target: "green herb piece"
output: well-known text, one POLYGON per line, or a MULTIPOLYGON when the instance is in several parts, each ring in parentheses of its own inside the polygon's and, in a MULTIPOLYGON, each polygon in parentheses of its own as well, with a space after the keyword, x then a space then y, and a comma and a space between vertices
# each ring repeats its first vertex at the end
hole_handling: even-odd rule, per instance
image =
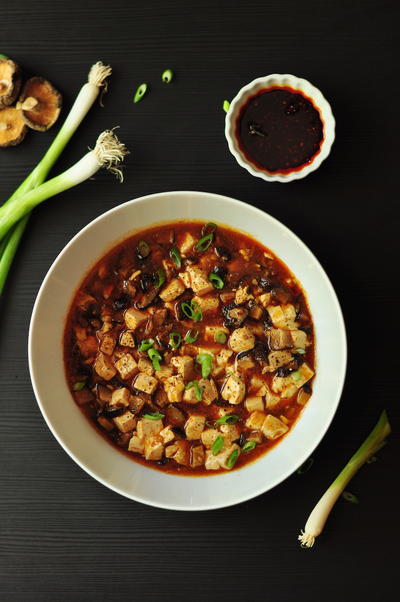
POLYGON ((296 371, 291 373, 291 376, 294 381, 296 381, 300 380, 301 376, 300 372, 298 371, 296 371))
POLYGON ((143 415, 143 418, 147 418, 147 419, 155 421, 156 420, 162 420, 165 416, 164 414, 155 412, 156 413, 147 413, 143 415))
POLYGON ((181 338, 182 340, 181 334, 177 332, 171 332, 169 336, 169 343, 171 347, 175 350, 178 349, 181 343, 181 338))
POLYGON ((8 58, 6 55, 2 54, 0 54, 0 59, 4 59, 7 60, 8 58))
POLYGON ((176 246, 173 246, 170 251, 170 256, 171 258, 174 262, 177 268, 180 268, 182 264, 180 251, 178 249, 176 246))
POLYGON ((143 259, 147 257, 150 253, 150 248, 147 242, 143 240, 138 241, 137 250, 140 259, 143 259))
POLYGON ((194 343, 197 339, 199 335, 199 331, 193 328, 192 328, 186 333, 185 337, 185 341, 189 343, 194 343))
POLYGON ((170 83, 172 81, 174 74, 172 70, 170 69, 166 69, 162 74, 161 79, 162 77, 162 81, 166 83, 170 83))
POLYGON ((359 500, 355 495, 350 492, 346 491, 345 490, 342 494, 343 499, 344 499, 349 502, 355 504, 359 504, 359 500))
POLYGON ((199 252, 203 252, 208 249, 211 244, 214 237, 214 234, 211 232, 205 236, 200 239, 196 244, 194 248, 195 248, 195 250, 199 252))
POLYGON ((145 94, 147 90, 147 85, 146 83, 142 83, 137 89, 134 96, 133 102, 136 103, 140 101, 143 97, 145 94))
POLYGON ((147 353, 149 357, 152 362, 153 368, 156 370, 160 370, 160 360, 162 360, 162 355, 156 349, 150 348, 147 353))
POLYGON ((224 112, 228 113, 228 112, 230 108, 230 102, 228 100, 224 100, 223 103, 222 107, 224 111, 224 112))
POLYGON ((300 467, 297 471, 297 474, 301 475, 304 474, 309 471, 312 466, 314 462, 314 459, 311 457, 309 457, 300 467))
POLYGON ((86 385, 86 381, 77 381, 79 382, 75 382, 73 386, 73 391, 79 391, 83 389, 86 385))
POLYGON ((213 357, 211 354, 205 353, 201 353, 196 356, 196 362, 201 365, 202 373, 202 378, 206 378, 210 375, 213 357))
POLYGON ((198 382, 196 381, 190 381, 185 387, 186 391, 187 390, 191 388, 194 388, 197 401, 201 401, 202 398, 203 388, 199 386, 198 382))
POLYGON ((245 443, 242 448, 242 452, 248 452, 254 449, 256 446, 257 445, 255 441, 250 440, 245 443))
POLYGON ((209 275, 209 279, 212 284, 214 288, 219 290, 223 289, 225 283, 224 282, 222 278, 218 275, 214 273, 210 273, 209 275))
POLYGON ((222 344, 226 343, 227 339, 227 336, 225 332, 221 331, 218 331, 214 336, 214 341, 222 344))
POLYGON ((188 318, 194 320, 192 321, 198 322, 202 320, 202 312, 200 307, 197 303, 192 300, 189 302, 182 302, 181 307, 183 312, 188 318))
POLYGON ((204 225, 203 226, 201 230, 201 235, 204 236, 211 233, 214 233, 218 225, 213 222, 209 222, 204 225))
POLYGON ((220 435, 218 435, 214 441, 212 445, 211 450, 213 455, 217 455, 221 450, 224 444, 224 438, 220 435))
POLYGON ((166 279, 166 275, 164 269, 160 268, 156 270, 155 274, 156 278, 155 287, 158 288, 159 288, 165 283, 166 279))
POLYGON ((299 348, 297 350, 296 348, 296 353, 300 354, 302 355, 306 353, 305 349, 299 348))
POLYGON ((151 348, 154 344, 154 339, 150 338, 148 339, 143 339, 140 344, 138 348, 139 351, 146 351, 151 348))
POLYGON ((239 421, 239 417, 237 415, 233 414, 228 414, 224 416, 223 416, 216 420, 215 425, 227 424, 231 425, 236 423, 239 421))
POLYGON ((226 463, 227 468, 232 469, 235 464, 239 456, 240 451, 239 449, 235 449, 230 455, 227 460, 226 463))

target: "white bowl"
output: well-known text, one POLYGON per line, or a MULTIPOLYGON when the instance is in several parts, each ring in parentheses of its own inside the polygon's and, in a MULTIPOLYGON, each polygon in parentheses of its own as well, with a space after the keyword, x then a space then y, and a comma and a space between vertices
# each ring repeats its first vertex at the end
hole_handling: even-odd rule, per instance
POLYGON ((329 154, 335 137, 335 121, 329 104, 320 91, 307 80, 288 74, 272 74, 254 80, 242 88, 231 102, 225 121, 225 135, 227 139, 229 148, 239 164, 254 176, 259 177, 267 181, 276 181, 284 183, 303 178, 319 167, 329 154), (259 92, 274 86, 287 86, 302 93, 312 101, 315 107, 319 110, 321 119, 323 123, 323 131, 324 137, 319 152, 312 158, 311 162, 307 164, 301 169, 287 173, 270 173, 265 170, 259 169, 245 156, 240 147, 236 132, 237 121, 242 108, 250 98, 259 92))
POLYGON ((131 499, 162 508, 181 510, 201 510, 225 507, 250 499, 272 488, 286 478, 303 463, 317 446, 330 424, 340 399, 346 368, 346 339, 342 314, 334 290, 320 264, 304 244, 287 228, 271 216, 247 204, 230 198, 208 193, 179 191, 150 195, 130 201, 107 212, 89 224, 72 239, 53 263, 38 293, 32 316, 29 337, 29 363, 32 383, 39 406, 50 429, 63 448, 86 472, 111 489, 131 499), (166 474, 139 464, 122 454, 101 437, 84 417, 72 398, 67 386, 64 370, 62 341, 66 314, 75 292, 84 275, 106 250, 138 229, 146 228, 155 221, 177 220, 185 218, 224 223, 247 232, 270 248, 285 262, 302 283, 307 294, 315 326, 317 357, 317 373, 313 387, 313 393, 300 418, 286 437, 263 457, 238 470, 224 474, 202 477, 185 477, 166 474))

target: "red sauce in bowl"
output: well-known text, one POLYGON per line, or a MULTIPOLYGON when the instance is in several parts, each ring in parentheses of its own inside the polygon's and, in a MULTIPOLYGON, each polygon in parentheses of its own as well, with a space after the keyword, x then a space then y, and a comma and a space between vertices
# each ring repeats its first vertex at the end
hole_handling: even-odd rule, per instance
POLYGON ((323 123, 319 111, 314 105, 312 101, 299 91, 288 87, 275 86, 261 91, 249 98, 241 110, 237 121, 236 132, 240 148, 247 159, 257 168, 272 173, 287 173, 300 170, 306 165, 310 163, 320 151, 323 140, 323 123))

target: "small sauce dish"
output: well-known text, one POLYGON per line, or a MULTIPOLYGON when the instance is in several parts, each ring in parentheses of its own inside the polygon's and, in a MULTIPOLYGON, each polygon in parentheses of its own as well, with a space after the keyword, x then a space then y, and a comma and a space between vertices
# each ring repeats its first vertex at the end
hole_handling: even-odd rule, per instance
POLYGON ((232 101, 226 117, 225 132, 229 148, 239 164, 252 175, 268 181, 288 182, 302 178, 318 168, 324 159, 329 155, 335 136, 335 122, 330 105, 319 90, 306 80, 289 74, 273 74, 265 77, 257 78, 241 89, 232 101))

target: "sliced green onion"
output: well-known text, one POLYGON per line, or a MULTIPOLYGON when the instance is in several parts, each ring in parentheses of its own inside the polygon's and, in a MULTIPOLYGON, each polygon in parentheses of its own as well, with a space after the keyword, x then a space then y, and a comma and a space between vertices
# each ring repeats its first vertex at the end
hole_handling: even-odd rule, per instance
POLYGON ((164 269, 160 268, 156 270, 155 274, 156 278, 155 287, 158 288, 159 288, 165 283, 166 279, 166 274, 164 269))
POLYGON ((137 251, 140 259, 143 259, 147 257, 150 253, 150 247, 146 241, 142 240, 140 240, 137 245, 137 251))
POLYGON ((218 275, 214 273, 210 273, 208 277, 214 288, 219 290, 223 289, 225 283, 224 282, 222 278, 218 275))
POLYGON ((239 456, 240 451, 239 449, 235 449, 230 455, 227 460, 226 463, 227 468, 231 469, 235 464, 239 456))
POLYGON ((176 266, 176 267, 180 268, 182 264, 180 251, 178 249, 176 246, 173 246, 170 251, 170 256, 172 260, 173 260, 176 266))
POLYGON ((4 59, 7 60, 8 58, 6 55, 2 54, 0 54, 0 59, 4 59))
POLYGON ((296 381, 300 380, 301 376, 300 372, 298 371, 296 371, 291 373, 291 376, 294 381, 296 381))
POLYGON ((186 391, 187 390, 191 388, 194 388, 197 401, 201 401, 202 398, 203 388, 198 385, 200 384, 196 381, 190 381, 185 387, 186 391))
POLYGON ((342 494, 342 498, 347 501, 354 504, 359 504, 359 500, 355 495, 350 492, 346 491, 345 490, 342 494))
POLYGON ((162 74, 161 79, 162 77, 162 81, 166 83, 170 83, 172 81, 174 74, 172 70, 170 69, 166 69, 162 74))
POLYGON ((307 473, 311 468, 314 462, 314 459, 311 457, 309 457, 300 467, 297 471, 297 474, 301 475, 307 473))
POLYGON ((242 452, 248 452, 252 450, 256 447, 257 443, 255 441, 249 440, 251 441, 247 441, 242 448, 242 452))
POLYGON ((199 252, 203 252, 208 249, 212 242, 214 237, 214 233, 210 233, 203 237, 197 242, 195 246, 195 250, 199 252))
POLYGON ((218 331, 214 336, 215 343, 216 342, 223 344, 227 341, 227 336, 225 332, 221 331, 218 331))
POLYGON ((162 360, 162 355, 156 349, 152 348, 149 348, 147 352, 149 357, 152 362, 153 368, 156 370, 160 370, 160 360, 162 360))
POLYGON ((224 111, 224 112, 228 113, 228 112, 230 108, 230 102, 228 100, 224 100, 223 103, 222 107, 224 111))
POLYGON ((188 318, 193 320, 193 321, 197 322, 202 320, 202 312, 200 307, 197 303, 192 300, 189 302, 182 302, 181 307, 183 312, 188 318))
POLYGON ((217 455, 221 450, 224 444, 224 438, 220 435, 218 435, 214 441, 212 445, 211 450, 213 455, 217 455))
POLYGON ((297 348, 299 349, 296 349, 296 353, 300 354, 302 355, 306 353, 305 349, 301 348, 297 348))
POLYGON ((171 332, 169 336, 169 343, 171 347, 175 350, 178 349, 181 343, 182 338, 180 333, 176 332, 171 332))
POLYGON ((354 476, 367 460, 379 451, 386 443, 385 439, 390 434, 391 429, 385 409, 381 414, 377 424, 328 489, 319 501, 311 513, 308 519, 303 532, 298 536, 302 546, 307 547, 312 547, 316 538, 322 531, 330 513, 337 500, 343 493, 347 485, 354 476))
POLYGON ((202 227, 201 231, 201 235, 204 236, 211 233, 215 232, 217 226, 218 225, 213 222, 208 222, 202 227))
POLYGON ((86 385, 86 381, 79 381, 74 383, 73 388, 74 391, 79 391, 83 389, 86 385))
POLYGON ((185 341, 191 344, 192 343, 194 343, 197 339, 199 335, 199 331, 193 328, 192 328, 186 333, 185 337, 185 341))
POLYGON ((156 420, 162 420, 165 416, 164 414, 155 412, 156 413, 147 413, 143 415, 143 418, 147 418, 147 419, 155 421, 156 420))
POLYGON ((211 354, 205 353, 201 353, 196 356, 196 362, 201 365, 202 373, 202 378, 206 378, 210 375, 213 357, 211 354))
POLYGON ((231 425, 236 423, 239 421, 239 417, 237 415, 233 414, 228 414, 224 416, 223 416, 216 420, 215 425, 227 424, 231 425))
POLYGON ((134 96, 133 102, 136 103, 140 101, 143 97, 145 94, 147 90, 147 85, 146 83, 142 83, 137 89, 134 96))
POLYGON ((148 339, 143 339, 140 344, 138 348, 139 351, 146 351, 151 348, 154 344, 154 339, 150 338, 148 339))

